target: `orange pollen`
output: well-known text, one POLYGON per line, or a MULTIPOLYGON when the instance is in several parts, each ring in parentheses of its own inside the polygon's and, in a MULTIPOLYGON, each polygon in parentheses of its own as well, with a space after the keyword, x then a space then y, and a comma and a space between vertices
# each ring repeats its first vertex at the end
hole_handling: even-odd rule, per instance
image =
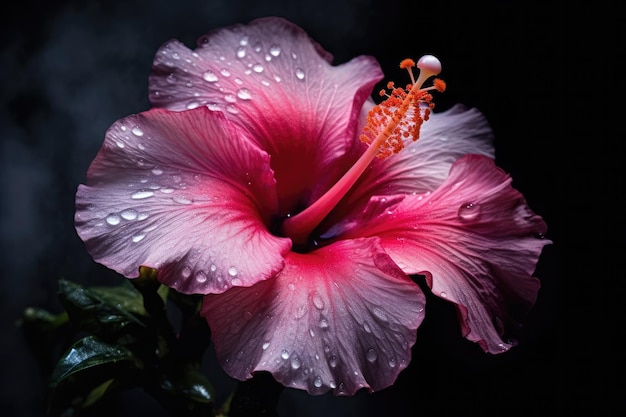
POLYGON ((400 68, 405 69, 412 68, 410 67, 415 67, 415 63, 412 59, 408 58, 403 60, 402 60, 400 64, 400 68))
POLYGON ((446 85, 442 79, 434 78, 432 87, 424 87, 425 81, 437 74, 426 68, 424 75, 420 74, 417 83, 413 77, 412 68, 416 66, 414 60, 406 59, 399 64, 401 68, 407 69, 411 78, 412 83, 407 84, 405 88, 397 88, 392 80, 387 83, 387 91, 381 90, 379 95, 388 97, 368 113, 366 124, 360 136, 361 141, 367 144, 378 148, 377 157, 382 159, 399 152, 405 147, 405 141, 418 141, 422 123, 428 120, 434 105, 432 101, 433 97, 429 92, 430 90, 445 91, 446 85))

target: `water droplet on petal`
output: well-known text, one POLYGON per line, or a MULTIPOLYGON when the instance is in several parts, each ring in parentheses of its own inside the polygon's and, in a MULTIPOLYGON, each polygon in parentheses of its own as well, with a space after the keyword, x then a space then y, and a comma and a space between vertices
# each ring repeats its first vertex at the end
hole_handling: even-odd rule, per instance
POLYGON ((377 354, 375 350, 372 348, 370 348, 366 353, 366 359, 370 362, 375 362, 377 358, 377 354))
POLYGON ((213 272, 215 272, 217 270, 217 266, 215 264, 211 264, 210 266, 210 270, 213 272))
POLYGON ((228 269, 228 274, 233 277, 237 275, 238 272, 236 268, 232 266, 228 269))
POLYGON ((337 366, 338 362, 337 356, 333 355, 329 357, 328 362, 330 366, 330 367, 334 368, 337 366))
POLYGON ((126 220, 134 220, 137 218, 138 214, 136 210, 132 209, 126 209, 121 212, 121 217, 125 219, 126 220))
POLYGON ((237 114, 239 112, 237 108, 234 105, 230 104, 226 106, 227 113, 228 112, 232 114, 237 114))
POLYGON ((162 175, 163 171, 160 169, 156 168, 155 167, 152 171, 153 174, 159 176, 157 175, 162 175))
POLYGON ((192 271, 190 267, 189 266, 185 266, 182 270, 181 273, 184 278, 188 278, 191 274, 192 271))
POLYGON ((279 75, 275 74, 274 75, 273 77, 276 82, 281 82, 281 77, 279 75))
POLYGON ((245 46, 247 45, 249 40, 248 36, 244 36, 244 38, 243 36, 239 43, 241 46, 245 46))
POLYGON ((303 70, 300 68, 296 68, 295 70, 295 74, 296 76, 299 80, 303 80, 305 78, 305 74, 303 70))
POLYGON ((287 360, 289 357, 290 356, 288 351, 285 349, 284 348, 281 352, 281 358, 285 360, 287 360))
POLYGON ((230 71, 224 68, 220 72, 223 76, 228 77, 231 75, 230 71))
POLYGON ((136 243, 144 239, 146 235, 142 233, 133 236, 132 239, 133 242, 136 243))
POLYGON ((249 90, 245 88, 241 88, 238 92, 237 95, 240 99, 245 100, 249 100, 252 98, 251 94, 249 90))
POLYGON ((244 47, 242 46, 240 46, 237 50, 236 54, 237 58, 244 58, 246 54, 246 51, 244 47))
POLYGON ((322 318, 320 321, 320 328, 325 329, 327 329, 329 326, 328 320, 326 318, 322 318))
POLYGON ((458 211, 458 215, 460 219, 464 221, 468 221, 477 220, 480 215, 480 205, 471 203, 467 203, 462 205, 461 205, 458 211))
POLYGON ((320 376, 316 376, 313 383, 315 387, 320 388, 322 385, 322 378, 320 376))
POLYGON ((272 45, 269 50, 269 52, 272 56, 277 57, 280 55, 281 51, 281 50, 280 46, 276 45, 272 45))
POLYGON ((230 103, 235 103, 237 101, 235 96, 232 94, 226 94, 224 97, 225 100, 230 103))
POLYGON ((447 293, 442 291, 440 294, 440 297, 445 298, 447 297, 447 293))
POLYGON ((217 76, 213 71, 209 70, 207 71, 205 71, 202 75, 202 77, 205 81, 213 83, 218 81, 218 77, 217 76))
POLYGON ((264 67, 260 64, 258 63, 254 65, 252 69, 257 73, 262 73, 264 71, 264 67))
POLYGON ((199 271, 198 273, 197 271, 195 278, 197 282, 202 283, 206 282, 207 280, 207 276, 205 272, 201 271, 199 271))
POLYGON ((291 361, 291 367, 295 370, 300 368, 301 366, 301 362, 299 358, 294 356, 291 361))
POLYGON ((316 308, 320 310, 322 310, 325 306, 325 304, 323 300, 319 294, 317 293, 316 292, 313 296, 313 303, 316 308))
POLYGON ((113 225, 114 226, 119 224, 121 220, 120 216, 116 214, 110 214, 106 217, 106 221, 109 225, 113 225))
POLYGON ((133 199, 143 199, 151 197, 155 194, 154 193, 153 191, 149 191, 145 190, 143 191, 138 191, 132 194, 131 197, 133 199))
POLYGON ((148 218, 148 214, 144 213, 140 213, 139 215, 138 213, 137 220, 141 221, 146 219, 148 218))
POLYGON ((397 363, 397 361, 395 357, 390 357, 388 363, 389 366, 393 368, 396 367, 397 363))
POLYGON ((144 135, 144 133, 142 129, 138 126, 134 126, 133 128, 132 126, 131 132, 135 135, 140 137, 144 135))
POLYGON ((175 196, 171 198, 174 202, 185 205, 192 204, 193 202, 192 200, 184 196, 175 196))
POLYGON ((270 342, 264 342, 262 345, 262 349, 265 350, 270 346, 270 342))

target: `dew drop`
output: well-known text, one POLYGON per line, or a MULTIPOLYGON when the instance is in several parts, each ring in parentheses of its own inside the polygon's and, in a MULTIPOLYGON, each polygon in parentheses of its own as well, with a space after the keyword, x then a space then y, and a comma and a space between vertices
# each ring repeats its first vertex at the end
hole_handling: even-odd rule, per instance
POLYGON ((164 187, 160 189, 161 192, 165 194, 169 194, 175 191, 174 190, 173 188, 166 187, 164 187))
POLYGON ((226 94, 224 97, 225 100, 230 103, 235 103, 237 101, 235 96, 232 94, 226 94))
POLYGON ((231 280, 231 285, 234 286, 242 286, 243 284, 243 283, 239 278, 235 278, 231 280))
POLYGON ((442 298, 446 298, 447 297, 447 293, 442 291, 440 294, 440 295, 442 298))
POLYGON ((312 327, 311 329, 310 327, 309 332, 309 333, 311 337, 315 337, 315 333, 312 327))
POLYGON ((251 94, 249 90, 245 88, 241 88, 238 92, 237 95, 240 99, 245 100, 249 100, 252 98, 251 94))
POLYGON ((319 294, 315 293, 313 296, 313 303, 316 308, 320 310, 322 310, 325 306, 325 304, 323 300, 319 294))
POLYGON ((234 105, 230 104, 226 106, 226 111, 232 114, 237 114, 239 112, 238 110, 234 105))
POLYGON ((320 328, 325 329, 327 329, 329 326, 328 320, 326 318, 322 318, 320 321, 320 328))
POLYGON ((123 218, 126 220, 134 220, 137 218, 138 214, 136 210, 132 209, 127 209, 125 210, 124 210, 120 213, 122 218, 123 218))
POLYGON ((136 243, 144 239, 146 235, 142 233, 133 236, 132 239, 133 242, 136 243))
POLYGON ((106 217, 106 221, 109 225, 113 225, 114 226, 119 224, 121 220, 120 216, 116 214, 110 214, 106 217))
POLYGON ((207 71, 205 71, 202 75, 202 77, 205 81, 213 83, 218 81, 218 77, 217 76, 213 71, 209 70, 207 71))
POLYGON ((254 72, 258 73, 262 73, 264 70, 264 68, 261 64, 257 63, 252 68, 254 72))
POLYGON ((190 267, 189 266, 185 266, 182 270, 181 273, 184 278, 188 278, 191 274, 192 271, 190 267))
POLYGON ((230 71, 224 68, 220 72, 223 76, 228 77, 231 75, 230 71))
POLYGON ((234 78, 233 81, 238 85, 242 85, 243 83, 243 81, 239 78, 234 78))
POLYGON ((299 67, 295 69, 295 73, 296 77, 300 80, 303 80, 305 78, 305 74, 303 70, 299 67))
POLYGON ((281 77, 279 75, 275 74, 274 75, 273 77, 276 82, 281 82, 281 77))
POLYGON ((281 48, 277 45, 272 45, 269 50, 269 52, 272 56, 277 57, 279 56, 281 52, 281 48))
POLYGON ((116 140, 116 145, 121 149, 122 149, 126 146, 125 145, 122 141, 116 140))
POLYGON ((471 203, 467 203, 462 205, 461 205, 458 211, 458 215, 460 219, 464 221, 468 221, 477 220, 480 215, 480 205, 471 203))
POLYGON ((196 108, 200 106, 200 103, 196 101, 192 101, 188 103, 187 102, 186 108, 189 110, 191 110, 196 108))
POLYGON ((242 46, 240 46, 237 50, 236 54, 237 58, 244 58, 246 54, 246 51, 244 47, 242 46))
POLYGON ((260 42, 258 43, 256 43, 254 47, 255 52, 259 53, 260 52, 262 51, 262 46, 260 42))
POLYGON ((313 383, 315 387, 320 388, 322 385, 322 378, 320 376, 316 376, 313 383))
POLYGON ((390 357, 388 361, 388 365, 393 368, 397 366, 397 361, 395 357, 390 357))
POLYGON ((207 280, 207 276, 205 272, 201 271, 200 271, 196 273, 195 278, 197 282, 202 283, 206 282, 207 280))
POLYGON ((219 104, 214 103, 210 103, 206 106, 212 111, 219 111, 221 110, 219 104))
POLYGON ((172 73, 171 73, 166 77, 166 81, 171 84, 172 84, 176 83, 177 79, 175 75, 172 73))
POLYGON ((366 353, 366 359, 370 362, 375 362, 377 358, 377 354, 375 350, 372 348, 370 348, 366 353))
POLYGON ((163 173, 164 172, 160 169, 156 168, 155 167, 152 171, 153 174, 159 176, 157 175, 162 175, 163 173))
POLYGON ((291 368, 295 370, 300 368, 302 364, 299 358, 297 357, 293 357, 291 361, 291 368))
POLYGON ((333 355, 329 357, 328 362, 330 366, 330 367, 334 368, 337 366, 338 362, 337 356, 333 355))
POLYGON ((281 352, 281 358, 285 360, 287 360, 289 357, 290 356, 288 351, 285 349, 284 348, 281 352))
POLYGON ((217 270, 217 266, 215 264, 211 264, 210 266, 210 270, 213 272, 215 272, 217 270))
POLYGON ((244 38, 243 36, 239 43, 242 46, 246 46, 248 44, 249 40, 248 36, 244 36, 244 38))
POLYGON ((369 325, 367 324, 369 323, 364 323, 363 326, 364 330, 368 333, 371 333, 372 331, 369 325))
POLYGON ((148 218, 148 214, 144 213, 140 213, 139 215, 138 213, 137 220, 141 221, 146 219, 148 218))
POLYGON ((193 201, 190 199, 184 196, 175 196, 171 198, 176 203, 185 205, 192 204, 193 201))
POLYGON ((143 190, 145 191, 138 191, 132 194, 131 197, 131 198, 136 200, 141 199, 145 199, 153 196, 155 192, 151 191, 143 190))
POLYGON ((262 349, 265 350, 270 346, 270 342, 264 342, 262 345, 262 349))
POLYGON ((233 266, 232 266, 228 269, 228 273, 231 277, 235 277, 236 276, 238 272, 236 268, 233 266))

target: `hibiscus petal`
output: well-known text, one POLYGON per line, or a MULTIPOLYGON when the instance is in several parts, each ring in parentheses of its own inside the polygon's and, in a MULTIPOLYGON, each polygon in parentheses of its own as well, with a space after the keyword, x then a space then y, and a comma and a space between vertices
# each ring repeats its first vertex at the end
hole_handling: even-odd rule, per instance
POLYGON ((494 158, 493 133, 484 115, 475 108, 468 108, 460 103, 445 111, 438 113, 432 113, 429 120, 423 123, 419 140, 415 143, 409 142, 404 150, 385 159, 376 159, 362 177, 337 210, 342 213, 352 209, 361 210, 371 195, 384 195, 422 193, 435 190, 445 180, 454 161, 466 154, 478 154, 494 158))
POLYGON ((454 164, 446 181, 436 191, 422 195, 373 198, 365 211, 355 220, 345 222, 342 238, 378 235, 386 251, 405 272, 411 274, 425 274, 433 293, 456 304, 461 316, 461 324, 464 336, 478 343, 486 352, 497 353, 507 350, 514 342, 506 340, 507 334, 534 303, 540 284, 532 275, 543 246, 552 242, 543 238, 546 228, 544 221, 530 210, 521 194, 510 185, 511 178, 495 165, 491 158, 475 155, 467 155, 454 164))
POLYGON ((272 236, 268 231, 268 225, 276 207, 275 184, 266 154, 244 138, 220 114, 201 108, 179 113, 157 109, 124 118, 113 124, 107 132, 103 146, 89 168, 86 184, 80 185, 77 192, 75 220, 77 231, 95 260, 130 278, 138 277, 138 268, 143 265, 159 269, 159 280, 180 291, 188 293, 217 293, 237 285, 248 286, 274 275, 283 265, 282 255, 290 251, 290 241, 272 236))
POLYGON ((332 389, 336 395, 353 395, 358 389, 379 390, 392 384, 401 370, 408 365, 418 326, 422 321, 425 298, 420 288, 403 274, 382 250, 376 238, 342 241, 307 254, 290 253, 283 271, 274 279, 265 281, 249 288, 235 288, 217 296, 205 296, 202 312, 211 327, 217 355, 227 373, 240 380, 249 379, 254 371, 269 371, 285 386, 306 390, 312 394, 320 394, 332 389))
POLYGON ((363 104, 370 94, 375 83, 383 77, 380 67, 372 57, 361 56, 339 66, 330 66, 331 57, 300 28, 281 18, 262 18, 245 25, 236 25, 211 32, 200 39, 198 49, 192 51, 176 40, 166 43, 156 54, 150 81, 150 97, 153 104, 175 110, 181 110, 207 105, 210 109, 222 111, 228 119, 248 130, 261 147, 272 155, 272 167, 275 173, 283 214, 300 209, 328 188, 346 168, 339 158, 346 154, 348 148, 355 145, 358 115, 363 104), (301 190, 308 190, 308 196, 301 190))

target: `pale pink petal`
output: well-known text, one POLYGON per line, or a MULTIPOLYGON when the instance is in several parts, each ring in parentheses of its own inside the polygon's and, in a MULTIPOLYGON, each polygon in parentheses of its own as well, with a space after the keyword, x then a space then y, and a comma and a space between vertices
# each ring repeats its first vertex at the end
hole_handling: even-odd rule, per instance
POLYGON ((332 389, 336 395, 353 395, 358 389, 379 390, 393 384, 400 371, 408 365, 411 355, 411 347, 416 339, 416 330, 422 321, 425 298, 419 287, 400 271, 382 250, 376 239, 359 239, 339 242, 308 254, 291 253, 286 260, 285 269, 274 279, 261 282, 250 288, 234 288, 218 296, 209 295, 204 298, 202 313, 210 325, 217 355, 225 371, 234 378, 242 380, 250 378, 255 371, 270 371, 284 386, 307 390, 310 394, 321 394, 332 389))
POLYGON ((218 293, 237 285, 248 286, 274 275, 283 267, 282 255, 290 251, 290 240, 274 237, 267 229, 276 207, 275 186, 267 155, 239 134, 220 114, 201 108, 180 113, 157 109, 124 118, 113 124, 107 132, 103 146, 89 168, 86 184, 79 186, 76 197, 76 229, 95 260, 130 278, 138 277, 138 269, 141 265, 159 269, 159 279, 167 285, 186 293, 218 293))
POLYGON ((200 39, 198 48, 192 51, 176 40, 166 43, 156 54, 150 81, 150 99, 154 105, 176 110, 205 106, 223 112, 226 117, 246 130, 272 156, 271 163, 276 176, 281 205, 281 214, 300 210, 328 188, 347 168, 341 158, 355 143, 358 116, 363 104, 370 94, 375 83, 383 77, 380 68, 372 57, 361 56, 339 66, 329 64, 331 57, 300 28, 281 18, 262 18, 245 25, 237 25, 213 31, 200 39))
POLYGON ((429 120, 423 123, 419 140, 415 143, 409 140, 405 149, 385 159, 376 159, 371 165, 339 207, 337 211, 341 213, 354 209, 361 210, 371 195, 413 194, 436 190, 445 179, 454 161, 466 154, 479 154, 494 158, 493 133, 484 115, 476 109, 458 104, 443 112, 432 113, 429 120))
POLYGON ((435 192, 418 195, 373 198, 361 216, 336 227, 333 234, 342 238, 376 235, 380 237, 384 248, 396 263, 408 274, 424 274, 433 293, 456 304, 460 314, 463 333, 470 340, 477 342, 487 352, 496 353, 509 349, 513 341, 507 340, 507 333, 534 303, 540 284, 532 275, 543 247, 552 242, 543 238, 546 228, 544 221, 531 211, 522 195, 510 185, 512 179, 487 157, 469 154, 455 163, 446 181, 435 192))

